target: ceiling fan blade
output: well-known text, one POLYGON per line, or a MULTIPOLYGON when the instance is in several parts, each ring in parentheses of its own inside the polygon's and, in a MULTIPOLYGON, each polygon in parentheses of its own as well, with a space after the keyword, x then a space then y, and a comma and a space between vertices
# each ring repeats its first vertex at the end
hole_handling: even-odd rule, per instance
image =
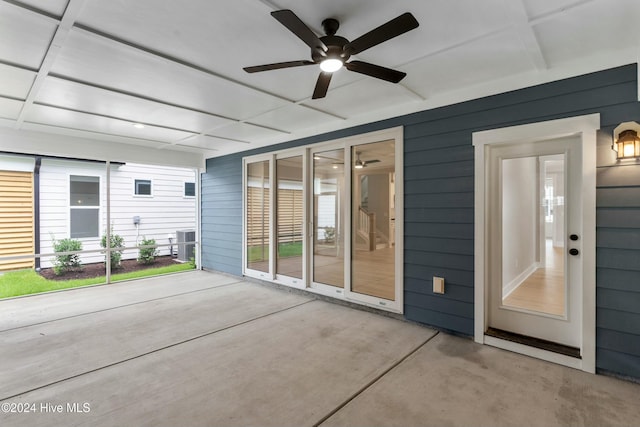
POLYGON ((309 27, 293 12, 285 9, 271 12, 271 15, 283 25, 298 37, 313 50, 323 53, 327 51, 327 47, 309 27))
POLYGON ((302 66, 309 65, 314 65, 315 63, 311 61, 305 60, 300 60, 298 61, 293 61, 277 63, 246 67, 242 68, 248 73, 252 73, 265 71, 286 68, 302 66))
POLYGON ((332 73, 328 72, 321 72, 318 78, 313 94, 312 99, 316 99, 325 97, 332 77, 332 73))
POLYGON ((354 55, 418 27, 419 23, 411 13, 407 12, 370 31, 348 44, 345 48, 351 55, 354 55))
POLYGON ((397 83, 403 79, 406 75, 406 73, 361 61, 352 61, 345 64, 346 68, 349 70, 394 83, 397 83))
POLYGON ((377 159, 371 159, 373 160, 368 160, 364 161, 368 164, 371 163, 376 163, 381 161, 377 159))

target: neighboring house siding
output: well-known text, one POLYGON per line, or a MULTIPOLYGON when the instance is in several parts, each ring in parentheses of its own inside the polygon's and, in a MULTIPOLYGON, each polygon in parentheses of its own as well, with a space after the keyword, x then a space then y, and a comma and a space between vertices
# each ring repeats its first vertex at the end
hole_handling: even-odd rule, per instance
MULTIPOLYGON (((34 227, 33 216, 34 212, 33 177, 33 172, 9 171, 0 170, 0 256, 16 256, 33 254, 34 248, 34 227)), ((0 261, 0 271, 30 268, 34 266, 33 257, 29 259, 23 259, 0 261)))
MULTIPOLYGON (((121 235, 124 239, 126 246, 135 246, 143 237, 155 239, 157 244, 169 244, 168 235, 175 237, 176 230, 189 229, 194 230, 196 225, 195 208, 196 198, 184 198, 184 182, 195 182, 195 173, 187 169, 158 167, 144 165, 127 164, 111 166, 111 221, 114 233, 121 235), (134 183, 135 179, 152 180, 152 196, 134 196, 134 183), (133 216, 140 216, 139 231, 133 223, 133 216)), ((100 177, 100 219, 99 236, 106 232, 106 170, 104 164, 61 160, 43 159, 40 174, 41 191, 40 195, 41 253, 53 253, 53 240, 59 240, 70 237, 70 175, 95 176, 100 177)), ((100 249, 100 237, 97 238, 80 238, 84 250, 100 249)), ((104 254, 87 254, 80 257, 83 263, 103 262, 104 254)), ((128 250, 123 255, 123 259, 137 258, 138 250, 128 250)), ((42 259, 42 268, 50 267, 52 257, 42 259)), ((159 255, 169 255, 169 248, 158 248, 159 255)))
MULTIPOLYGON (((203 177, 203 208, 202 212, 203 266, 241 275, 242 156, 330 140, 397 126, 404 125, 405 204, 404 297, 406 318, 464 335, 473 335, 474 267, 474 153, 472 145, 472 132, 600 112, 602 129, 598 150, 599 162, 609 155, 613 127, 624 121, 640 121, 640 104, 637 97, 637 67, 631 65, 422 112, 230 156, 207 160, 207 173, 203 177), (431 279, 434 275, 446 277, 447 290, 444 295, 433 295, 431 279)), ((597 311, 597 368, 640 378, 640 280, 639 253, 640 216, 638 166, 611 166, 610 180, 604 185, 602 168, 598 173, 597 311), (602 206, 605 187, 617 187, 617 198, 610 194, 606 199, 611 206, 602 206), (625 235, 622 240, 615 240, 616 233, 625 235)))

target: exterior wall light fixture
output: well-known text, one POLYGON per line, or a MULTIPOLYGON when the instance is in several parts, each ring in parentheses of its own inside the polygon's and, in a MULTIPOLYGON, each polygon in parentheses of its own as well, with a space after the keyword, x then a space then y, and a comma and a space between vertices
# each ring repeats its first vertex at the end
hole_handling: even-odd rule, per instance
POLYGON ((640 129, 640 125, 634 122, 629 122, 627 123, 623 123, 614 130, 614 141, 612 146, 613 150, 617 152, 617 159, 640 158, 640 138, 637 133, 640 129))

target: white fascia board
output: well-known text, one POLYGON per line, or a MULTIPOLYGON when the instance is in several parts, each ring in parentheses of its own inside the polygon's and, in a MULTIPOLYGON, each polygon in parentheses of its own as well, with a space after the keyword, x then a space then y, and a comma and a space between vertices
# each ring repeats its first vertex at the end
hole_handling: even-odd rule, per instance
POLYGON ((205 158, 202 154, 175 150, 144 146, 65 135, 26 130, 17 130, 12 128, 0 126, 0 151, 36 155, 64 157, 103 161, 124 162, 204 169, 205 165, 205 158))

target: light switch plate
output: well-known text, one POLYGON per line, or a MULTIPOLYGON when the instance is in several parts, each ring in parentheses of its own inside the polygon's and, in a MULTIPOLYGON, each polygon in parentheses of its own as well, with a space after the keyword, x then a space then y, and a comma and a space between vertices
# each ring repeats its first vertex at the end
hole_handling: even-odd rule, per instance
POLYGON ((444 278, 434 276, 433 279, 433 292, 436 293, 440 294, 444 294, 444 278))

